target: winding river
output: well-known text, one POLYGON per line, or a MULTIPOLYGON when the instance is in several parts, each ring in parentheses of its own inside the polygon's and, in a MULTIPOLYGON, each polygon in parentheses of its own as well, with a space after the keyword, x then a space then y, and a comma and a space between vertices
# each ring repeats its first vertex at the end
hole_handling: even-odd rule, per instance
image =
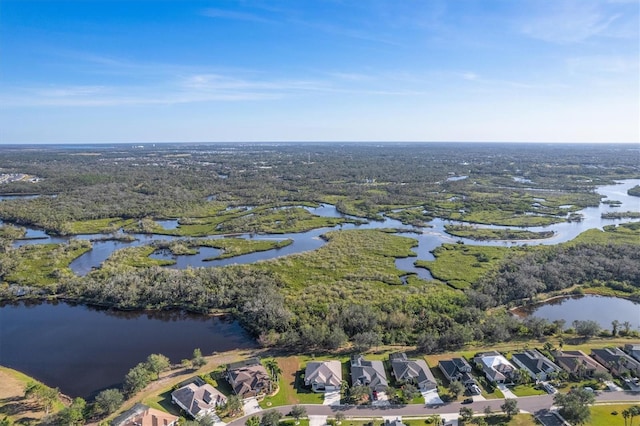
MULTIPOLYGON (((618 184, 597 187, 597 192, 605 197, 604 200, 616 200, 622 203, 618 208, 602 203, 597 207, 588 207, 577 212, 583 216, 582 222, 565 222, 544 226, 518 228, 535 232, 554 231, 554 236, 544 239, 520 241, 492 240, 480 241, 452 236, 445 231, 445 226, 449 224, 471 225, 465 222, 435 219, 429 223, 430 227, 418 230, 422 233, 415 233, 413 228, 403 225, 400 221, 386 217, 363 224, 344 224, 329 228, 322 228, 300 233, 251 235, 245 234, 238 236, 242 238, 285 240, 290 238, 294 243, 282 248, 218 260, 204 261, 220 253, 216 249, 201 248, 199 254, 176 256, 160 252, 151 256, 160 259, 173 259, 177 263, 167 267, 183 269, 189 267, 212 267, 233 264, 244 264, 317 249, 326 243, 320 236, 328 231, 340 229, 369 229, 392 228, 400 230, 397 234, 416 239, 419 245, 414 250, 416 257, 395 260, 398 269, 415 274, 424 279, 433 279, 427 269, 414 267, 415 260, 433 260, 432 250, 444 243, 454 243, 459 241, 472 245, 512 246, 517 245, 557 244, 571 240, 586 230, 594 228, 601 229, 607 225, 632 221, 632 219, 602 219, 600 214, 613 211, 640 211, 640 198, 627 195, 627 189, 640 184, 640 179, 627 179, 618 184)), ((86 234, 73 237, 85 240, 94 240, 92 249, 76 259, 70 264, 70 268, 78 275, 84 275, 101 265, 115 250, 148 244, 153 241, 172 240, 179 238, 165 235, 131 234, 136 240, 131 242, 108 240, 100 240, 110 236, 106 234, 86 234)), ((58 243, 69 241, 69 237, 51 237, 41 230, 27 228, 26 239, 15 241, 14 246, 43 243, 58 243)), ((344 217, 334 206, 325 204, 315 208, 305 208, 312 214, 325 217, 344 217)), ((157 222, 166 229, 174 229, 179 226, 177 220, 166 220, 157 222)), ((489 225, 474 225, 483 228, 515 228, 505 226, 489 225)), ((217 235, 209 238, 223 238, 217 235)))
MULTIPOLYGON (((0 307, 0 364, 21 370, 70 395, 87 397, 98 390, 117 385, 129 369, 152 353, 165 353, 174 363, 190 356, 192 349, 199 346, 206 353, 250 346, 253 344, 237 323, 209 317, 193 316, 178 312, 153 314, 141 313, 121 313, 62 303, 19 304, 0 307)), ((515 245, 556 244, 571 240, 583 231, 607 225, 632 221, 628 219, 616 220, 602 219, 600 214, 610 211, 640 211, 640 198, 628 196, 626 190, 640 183, 640 179, 629 179, 619 184, 598 187, 596 191, 608 199, 622 202, 618 208, 603 204, 578 211, 585 218, 580 222, 566 222, 540 227, 521 228, 533 231, 554 231, 553 237, 541 240, 513 241, 479 241, 451 236, 445 232, 445 225, 466 223, 436 219, 418 232, 396 220, 386 217, 360 225, 346 224, 299 233, 263 235, 241 235, 242 238, 292 240, 292 244, 282 248, 213 261, 203 260, 220 252, 216 249, 201 248, 198 255, 173 256, 157 252, 151 256, 158 258, 171 258, 177 262, 171 268, 211 267, 237 263, 244 264, 317 249, 326 243, 320 236, 330 230, 396 228, 399 235, 417 239, 418 245, 413 249, 417 256, 395 260, 398 269, 432 280, 428 270, 414 266, 415 259, 433 260, 432 250, 444 243, 462 242, 466 244, 508 246, 515 245)), ((93 249, 73 261, 70 266, 76 274, 83 275, 100 266, 115 250, 146 244, 158 240, 172 240, 176 237, 160 235, 132 234, 136 241, 128 242, 109 240, 99 241, 110 235, 92 234, 73 237, 92 241, 93 249)), ((40 230, 29 228, 25 239, 16 241, 14 245, 67 242, 69 238, 50 236, 40 230)), ((312 214, 328 217, 342 216, 332 205, 322 205, 316 208, 307 208, 312 214)), ((166 230, 179 226, 176 220, 159 222, 166 230)), ((478 225, 495 228, 503 228, 498 226, 478 225)))

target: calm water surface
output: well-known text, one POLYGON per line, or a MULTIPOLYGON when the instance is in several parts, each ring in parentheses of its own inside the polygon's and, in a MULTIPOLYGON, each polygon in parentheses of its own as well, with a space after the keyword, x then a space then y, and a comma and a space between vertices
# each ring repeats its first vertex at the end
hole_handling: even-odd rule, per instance
POLYGON ((566 326, 569 327, 574 320, 592 320, 597 322, 602 328, 610 330, 612 321, 616 320, 622 323, 629 321, 632 325, 632 329, 636 330, 640 329, 640 304, 620 298, 590 295, 586 296, 559 298, 531 307, 519 309, 519 312, 527 315, 531 315, 552 321, 561 319, 566 321, 566 326))
POLYGON ((59 387, 63 393, 73 396, 89 397, 98 390, 119 385, 130 368, 143 361, 152 353, 161 353, 169 357, 173 363, 179 363, 182 359, 191 357, 194 348, 200 348, 205 355, 217 351, 253 347, 254 343, 237 322, 216 317, 188 314, 180 311, 154 313, 120 312, 64 303, 21 304, 0 306, 0 364, 23 372, 53 387, 59 387))

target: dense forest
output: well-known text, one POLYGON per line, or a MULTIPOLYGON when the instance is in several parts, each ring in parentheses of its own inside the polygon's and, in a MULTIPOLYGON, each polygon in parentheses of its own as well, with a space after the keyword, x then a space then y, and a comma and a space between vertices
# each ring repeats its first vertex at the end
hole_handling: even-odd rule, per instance
MULTIPOLYGON (((434 217, 508 226, 540 225, 566 221, 570 214, 601 201, 593 187, 620 179, 640 177, 639 151, 622 146, 507 145, 447 144, 313 144, 217 145, 161 145, 150 147, 3 148, 2 173, 36 177, 0 185, 2 194, 33 194, 38 196, 0 200, 0 271, 2 300, 55 297, 122 309, 185 309, 200 313, 232 312, 263 345, 300 349, 335 349, 349 342, 359 349, 384 344, 416 344, 427 352, 456 348, 473 341, 498 341, 518 337, 537 337, 556 332, 561 325, 534 318, 520 320, 508 314, 506 307, 560 292, 604 288, 623 296, 640 300, 640 229, 635 225, 609 229, 588 241, 512 249, 474 247, 468 281, 448 280, 446 271, 430 282, 396 269, 395 258, 412 257, 415 240, 391 234, 390 230, 349 230, 324 233, 326 245, 317 250, 253 264, 213 268, 166 269, 146 256, 158 248, 189 254, 204 245, 228 250, 227 256, 291 244, 285 240, 267 245, 228 239, 192 240, 201 236, 240 233, 272 233, 297 232, 387 216, 414 226, 427 226, 434 217), (186 240, 175 243, 159 243, 114 253, 102 266, 82 277, 69 272, 69 262, 92 247, 88 241, 74 240, 64 244, 17 247, 12 243, 25 235, 20 226, 37 226, 53 234, 107 233, 117 240, 132 232, 172 235, 186 240), (317 217, 300 207, 329 202, 351 217, 317 217), (179 227, 164 230, 154 220, 178 218, 179 227)), ((478 239, 513 238, 544 238, 550 235, 507 228, 483 233, 478 239)), ((450 270, 466 266, 448 263, 460 245, 451 244, 451 249, 437 248, 435 262, 450 270)), ((461 226, 450 229, 454 235, 479 234, 476 228, 461 226)))

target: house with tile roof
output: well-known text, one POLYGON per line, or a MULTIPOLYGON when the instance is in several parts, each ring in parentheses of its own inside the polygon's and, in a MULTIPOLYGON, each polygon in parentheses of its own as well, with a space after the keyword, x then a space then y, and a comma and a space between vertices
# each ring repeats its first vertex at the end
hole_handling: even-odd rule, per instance
POLYGON ((193 418, 200 418, 206 415, 215 414, 216 408, 224 405, 227 401, 226 396, 209 384, 200 382, 192 382, 176 390, 171 393, 172 402, 180 407, 193 418))
POLYGON ((546 381, 549 374, 560 371, 560 368, 554 363, 538 351, 534 349, 535 350, 529 350, 519 353, 514 353, 511 358, 512 362, 517 366, 526 371, 533 380, 540 381, 546 381))
POLYGON ((424 391, 432 390, 437 388, 437 383, 433 374, 424 360, 417 359, 419 360, 408 359, 406 353, 400 352, 390 354, 389 358, 391 365, 392 373, 397 381, 401 382, 414 384, 419 390, 424 391))
POLYGON ((170 414, 147 406, 143 404, 137 403, 130 409, 126 411, 111 421, 111 426, 177 426, 179 417, 170 414))
POLYGON ((352 355, 350 362, 351 378, 353 386, 361 385, 362 386, 368 386, 373 391, 385 391, 388 386, 385 370, 382 361, 368 361, 364 359, 362 355, 352 355))
POLYGON ((489 352, 480 354, 473 359, 480 366, 488 380, 494 383, 505 383, 513 381, 516 370, 515 366, 508 361, 503 355, 496 351, 489 352))
POLYGON ((340 389, 342 384, 342 367, 340 361, 334 360, 329 361, 317 362, 310 362, 306 365, 304 382, 306 386, 310 386, 314 392, 318 392, 335 391, 340 389))
POLYGON ((271 388, 271 378, 267 371, 258 358, 252 358, 244 361, 227 365, 226 377, 231 386, 236 394, 242 398, 247 398, 256 396, 268 392, 271 388))
POLYGON ((608 370, 596 361, 581 351, 556 351, 554 353, 555 363, 561 368, 570 374, 575 379, 582 379, 586 377, 592 377, 594 373, 598 371, 605 372, 608 370))

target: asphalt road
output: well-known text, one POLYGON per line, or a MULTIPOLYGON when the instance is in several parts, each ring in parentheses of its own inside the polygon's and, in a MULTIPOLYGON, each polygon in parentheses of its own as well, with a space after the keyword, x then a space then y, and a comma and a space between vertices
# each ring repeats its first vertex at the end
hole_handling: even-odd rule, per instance
MULTIPOLYGON (((323 415, 333 417, 336 413, 341 412, 347 417, 361 417, 366 418, 388 416, 404 416, 411 417, 426 416, 433 414, 458 413, 461 407, 468 407, 473 408, 475 412, 482 413, 488 405, 494 413, 501 411, 500 407, 504 402, 503 398, 494 400, 479 401, 468 404, 463 404, 459 402, 447 403, 437 407, 427 407, 421 404, 401 405, 394 405, 382 407, 342 405, 338 406, 312 405, 303 405, 306 409, 308 415, 323 415)), ((525 411, 535 414, 549 409, 553 403, 553 395, 542 395, 517 398, 518 407, 521 411, 525 411)), ((621 402, 640 403, 640 394, 626 391, 603 392, 596 396, 596 403, 621 402)), ((243 426, 248 415, 230 422, 228 426, 243 426)), ((272 408, 285 415, 289 413, 292 406, 283 406, 272 408)))

